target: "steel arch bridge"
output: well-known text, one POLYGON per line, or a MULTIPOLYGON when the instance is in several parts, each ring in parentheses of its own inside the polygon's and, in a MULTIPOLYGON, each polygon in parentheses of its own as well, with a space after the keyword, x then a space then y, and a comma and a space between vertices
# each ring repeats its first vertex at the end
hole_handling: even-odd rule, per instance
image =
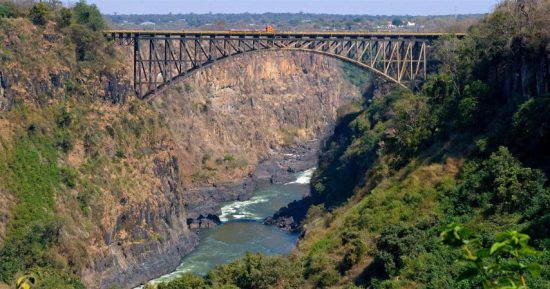
POLYGON ((405 88, 412 88, 420 81, 426 78, 427 72, 428 55, 431 44, 442 36, 449 35, 461 38, 464 34, 424 33, 383 33, 361 32, 306 32, 302 33, 290 32, 230 31, 150 31, 128 30, 106 30, 105 36, 119 45, 133 46, 134 56, 134 92, 139 99, 146 99, 176 79, 186 77, 200 69, 227 58, 238 55, 259 51, 279 50, 312 52, 336 58, 356 65, 384 77, 405 88))

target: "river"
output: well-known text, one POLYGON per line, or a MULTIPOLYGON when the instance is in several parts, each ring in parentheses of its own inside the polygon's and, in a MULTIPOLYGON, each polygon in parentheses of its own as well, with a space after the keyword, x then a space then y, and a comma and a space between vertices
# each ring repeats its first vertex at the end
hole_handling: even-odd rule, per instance
POLYGON ((180 266, 173 272, 151 281, 155 283, 170 281, 184 273, 192 273, 203 275, 216 266, 228 263, 244 256, 246 252, 262 253, 266 255, 281 254, 288 254, 293 250, 298 240, 298 234, 284 231, 272 226, 263 225, 262 220, 272 215, 279 209, 294 201, 302 198, 309 190, 310 179, 314 169, 295 174, 296 181, 285 184, 272 184, 268 181, 262 181, 258 182, 252 198, 246 201, 230 202, 223 204, 220 219, 223 223, 215 228, 199 231, 200 242, 196 249, 184 258, 180 266))

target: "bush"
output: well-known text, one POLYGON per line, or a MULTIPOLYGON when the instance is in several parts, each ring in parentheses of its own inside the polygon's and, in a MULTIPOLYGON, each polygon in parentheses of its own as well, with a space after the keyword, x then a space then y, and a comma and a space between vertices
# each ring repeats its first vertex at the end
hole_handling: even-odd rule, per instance
POLYGON ((532 202, 541 196, 548 193, 548 189, 544 187, 546 180, 544 175, 541 171, 523 167, 519 161, 511 155, 508 149, 504 147, 500 147, 497 152, 493 153, 489 158, 480 164, 473 162, 465 166, 463 174, 463 182, 457 189, 454 195, 454 203, 456 208, 478 208, 487 213, 511 213, 516 212, 523 215, 533 206, 532 202))
POLYGON ((61 129, 64 129, 69 127, 72 121, 72 117, 71 113, 69 113, 65 106, 61 107, 58 113, 57 112, 56 121, 57 127, 61 129))
POLYGON ((105 22, 99 10, 95 4, 90 5, 89 6, 85 0, 82 0, 76 4, 73 10, 74 12, 74 16, 76 23, 83 25, 95 31, 99 31, 104 29, 107 27, 105 22))
POLYGON ((76 46, 76 53, 78 61, 91 61, 89 62, 99 61, 99 52, 104 46, 104 39, 100 32, 95 32, 91 30, 85 26, 80 24, 76 24, 71 26, 71 37, 76 46))
POLYGON ((423 97, 418 97, 409 93, 405 93, 401 98, 394 103, 393 108, 393 127, 395 128, 395 132, 391 139, 394 141, 396 153, 397 151, 399 155, 407 156, 418 151, 421 146, 432 134, 433 120, 429 110, 427 99, 423 97))
POLYGON ((78 172, 72 168, 68 166, 67 166, 59 168, 59 172, 61 181, 70 188, 75 188, 76 186, 78 172))
POLYGON ((424 250, 422 239, 424 239, 423 232, 416 228, 412 227, 404 227, 397 224, 382 231, 381 236, 377 243, 377 247, 378 251, 376 255, 376 261, 383 265, 384 273, 388 276, 393 276, 398 275, 399 271, 405 266, 405 259, 411 256, 415 256, 424 250))
POLYGON ((523 156, 533 163, 542 165, 545 170, 550 170, 550 160, 548 156, 550 145, 550 116, 550 93, 544 96, 530 99, 521 105, 513 117, 513 127, 511 137, 513 145, 517 148, 513 152, 517 151, 519 155, 523 156))
POLYGON ((66 153, 70 152, 73 149, 74 145, 74 141, 73 137, 68 130, 56 130, 54 137, 54 142, 55 146, 63 152, 66 153))
POLYGON ((528 259, 529 256, 537 255, 541 253, 528 245, 530 238, 528 235, 513 231, 500 232, 496 236, 496 241, 490 246, 483 246, 478 238, 472 238, 472 233, 461 225, 457 224, 450 224, 441 234, 442 243, 453 247, 462 249, 463 253, 462 260, 466 263, 466 267, 459 277, 459 281, 466 280, 481 281, 483 288, 505 289, 512 288, 528 288, 525 278, 529 276, 539 279, 542 268, 540 264, 535 263, 528 259))
POLYGON ((64 28, 70 26, 72 22, 73 14, 72 10, 67 8, 63 8, 59 11, 59 15, 57 21, 59 28, 64 28))
POLYGON ((14 10, 12 6, 7 4, 1 4, 0 2, 0 18, 6 18, 15 16, 15 14, 14 10))
POLYGON ((287 258, 279 256, 265 256, 258 254, 247 253, 243 259, 219 267, 210 272, 207 277, 208 282, 215 288, 223 287, 228 285, 243 289, 266 289, 274 287, 279 288, 302 288, 303 281, 301 269, 298 265, 287 258))
POLYGON ((34 5, 33 6, 29 12, 29 17, 33 24, 42 26, 46 24, 50 16, 50 11, 46 3, 38 3, 34 5))
POLYGON ((365 243, 361 240, 356 238, 352 240, 346 247, 346 252, 340 264, 340 269, 342 273, 343 273, 349 270, 359 263, 364 256, 367 250, 365 243))
POLYGON ((312 253, 307 257, 305 267, 304 275, 307 279, 315 284, 317 288, 324 288, 332 286, 336 284, 341 277, 339 273, 336 269, 336 265, 334 260, 323 250, 322 252, 318 252, 312 253))
POLYGON ((4 243, 0 250, 0 280, 9 283, 16 273, 30 267, 47 263, 43 257, 48 248, 57 242, 60 225, 55 216, 55 192, 60 183, 59 172, 57 165, 57 153, 52 142, 34 131, 31 135, 22 134, 17 137, 9 154, 7 161, 9 165, 4 168, 5 171, 0 171, 7 186, 18 200, 17 204, 12 209, 13 217, 8 224, 9 229, 4 243))

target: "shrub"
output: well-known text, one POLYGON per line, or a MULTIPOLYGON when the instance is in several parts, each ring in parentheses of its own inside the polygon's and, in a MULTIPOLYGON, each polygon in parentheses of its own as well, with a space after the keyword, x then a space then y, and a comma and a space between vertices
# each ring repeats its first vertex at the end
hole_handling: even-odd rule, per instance
POLYGON ((415 96, 411 94, 405 93, 402 98, 396 101, 393 107, 394 113, 393 120, 395 131, 393 138, 395 142, 397 151, 401 154, 408 155, 418 150, 423 142, 431 136, 432 130, 432 120, 426 98, 415 96))
POLYGON ((341 277, 339 273, 336 269, 336 265, 334 260, 327 254, 326 249, 321 252, 312 253, 307 257, 305 266, 304 275, 307 279, 315 284, 319 288, 324 288, 332 286, 336 284, 341 277))
POLYGON ((497 152, 493 153, 489 158, 480 164, 475 162, 466 165, 463 174, 463 183, 459 186, 454 194, 454 203, 457 208, 462 208, 471 207, 478 208, 488 213, 511 213, 516 212, 525 215, 525 211, 533 206, 532 201, 545 194, 549 194, 544 185, 546 181, 544 174, 541 171, 523 167, 519 161, 504 147, 500 147, 497 152))
POLYGON ((72 10, 67 8, 63 8, 59 11, 59 15, 57 21, 59 28, 64 28, 70 26, 72 22, 73 14, 72 10))
POLYGON ((383 264, 384 272, 388 276, 393 276, 398 274, 403 267, 405 263, 404 259, 408 256, 414 256, 423 251, 424 249, 422 245, 423 232, 416 228, 412 227, 405 227, 398 225, 394 225, 382 231, 381 236, 377 243, 377 247, 378 251, 376 255, 376 261, 383 264))
POLYGON ((60 178, 63 183, 69 187, 72 188, 76 187, 77 175, 77 171, 72 168, 68 166, 64 166, 59 169, 60 178))
POLYGON ((85 0, 82 0, 76 4, 74 8, 74 16, 76 23, 86 26, 94 31, 102 30, 106 28, 105 22, 99 10, 95 4, 90 5, 89 6, 85 0))
POLYGON ((514 115, 513 120, 513 126, 511 138, 513 144, 517 147, 516 151, 521 155, 523 155, 537 163, 541 163, 548 170, 550 167, 548 155, 548 148, 550 148, 550 120, 548 116, 550 115, 550 94, 540 97, 531 99, 522 104, 518 110, 514 115))
POLYGON ((68 127, 71 123, 72 121, 72 117, 71 115, 66 108, 66 107, 63 106, 59 111, 59 112, 56 117, 56 123, 58 127, 63 129, 68 127))
POLYGON ((42 26, 46 24, 50 16, 50 11, 46 3, 37 3, 30 9, 29 14, 29 18, 32 22, 33 24, 42 26))
POLYGON ((346 247, 346 251, 340 265, 341 272, 346 272, 354 266, 358 264, 364 256, 367 250, 365 243, 361 240, 355 237, 346 247))
POLYGON ((16 273, 36 265, 48 263, 43 257, 48 248, 57 242, 60 225, 55 216, 55 192, 60 183, 59 172, 57 165, 57 153, 51 141, 37 132, 33 132, 28 135, 22 134, 17 137, 7 160, 8 166, 1 172, 8 187, 19 201, 12 209, 13 217, 8 224, 8 233, 5 241, 0 250, 0 280, 9 283, 16 273))
POLYGON ((484 288, 504 289, 507 288, 528 288, 526 282, 526 276, 530 275, 535 278, 539 278, 542 267, 538 264, 530 261, 526 257, 540 253, 528 245, 530 238, 528 235, 513 231, 500 232, 496 236, 496 242, 489 246, 482 246, 478 239, 472 237, 472 233, 459 224, 450 224, 441 234, 443 243, 463 250, 462 260, 466 263, 466 267, 459 277, 459 280, 474 279, 480 278, 484 288))
POLYGON ((301 269, 298 265, 287 258, 279 256, 265 256, 258 254, 247 253, 243 259, 234 262, 230 264, 221 266, 209 273, 207 280, 216 288, 228 285, 243 289, 266 289, 275 287, 278 288, 302 288, 303 281, 301 269))
POLYGON ((13 7, 11 5, 5 4, 0 3, 0 18, 4 18, 13 17, 15 14, 13 7))
POLYGON ((71 25, 71 37, 76 46, 76 53, 78 61, 92 61, 90 62, 101 60, 97 57, 99 56, 99 52, 104 45, 104 41, 103 37, 100 32, 95 32, 89 29, 85 26, 80 24, 71 25))
POLYGON ((117 151, 116 149, 115 156, 118 158, 125 158, 125 154, 124 150, 120 149, 118 149, 117 151))
POLYGON ((73 149, 74 145, 74 141, 73 137, 68 130, 62 130, 58 129, 60 130, 56 130, 54 137, 54 142, 55 146, 63 152, 66 153, 70 152, 73 149))

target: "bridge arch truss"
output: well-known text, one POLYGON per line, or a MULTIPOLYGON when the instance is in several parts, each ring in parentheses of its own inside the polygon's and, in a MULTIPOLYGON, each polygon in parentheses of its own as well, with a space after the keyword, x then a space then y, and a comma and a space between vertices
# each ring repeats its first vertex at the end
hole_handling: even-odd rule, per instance
POLYGON ((134 91, 138 98, 144 99, 149 97, 178 78, 183 78, 203 68, 219 61, 234 56, 259 51, 279 50, 312 52, 340 59, 370 70, 404 87, 412 88, 427 76, 428 51, 431 43, 442 35, 436 34, 393 34, 371 33, 268 33, 198 32, 108 31, 105 35, 119 45, 133 46, 134 58, 134 91))

